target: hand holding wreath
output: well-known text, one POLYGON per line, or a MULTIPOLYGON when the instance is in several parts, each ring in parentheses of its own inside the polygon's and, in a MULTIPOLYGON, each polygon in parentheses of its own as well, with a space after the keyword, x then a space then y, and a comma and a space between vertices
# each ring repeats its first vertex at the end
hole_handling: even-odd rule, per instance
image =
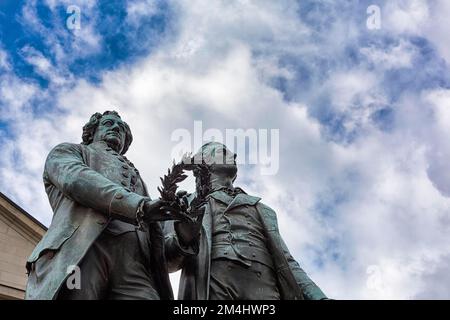
POLYGON ((138 213, 138 220, 148 223, 159 221, 172 220, 181 221, 185 221, 189 223, 192 219, 187 213, 188 207, 176 194, 178 183, 183 181, 188 177, 184 173, 184 162, 186 162, 187 156, 186 154, 180 163, 175 163, 174 161, 172 168, 168 170, 167 174, 161 179, 162 187, 157 187, 160 194, 160 199, 144 202, 138 213))

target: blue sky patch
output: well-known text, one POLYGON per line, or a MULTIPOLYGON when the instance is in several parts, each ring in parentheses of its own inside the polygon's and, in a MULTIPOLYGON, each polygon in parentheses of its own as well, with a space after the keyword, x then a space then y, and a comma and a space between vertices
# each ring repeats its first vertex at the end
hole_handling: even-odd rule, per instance
POLYGON ((10 56, 15 72, 20 78, 36 80, 42 88, 46 88, 49 84, 48 79, 36 72, 23 55, 23 47, 33 47, 60 70, 65 70, 77 77, 85 78, 89 81, 100 82, 102 71, 114 69, 125 63, 132 63, 138 58, 148 55, 162 40, 171 16, 171 10, 165 2, 161 1, 157 2, 158 9, 154 15, 142 17, 137 25, 131 25, 127 19, 126 2, 122 0, 108 1, 102 1, 90 11, 80 7, 81 18, 80 25, 92 25, 92 30, 100 36, 100 49, 92 53, 73 50, 77 35, 66 27, 66 20, 71 16, 67 12, 67 7, 60 4, 53 11, 44 4, 39 2, 35 6, 27 5, 33 17, 39 22, 40 26, 36 28, 23 12, 26 4, 22 1, 16 1, 8 0, 0 5, 1 26, 0 35, 1 44, 10 56), (55 44, 60 46, 63 57, 57 57, 55 51, 55 44))

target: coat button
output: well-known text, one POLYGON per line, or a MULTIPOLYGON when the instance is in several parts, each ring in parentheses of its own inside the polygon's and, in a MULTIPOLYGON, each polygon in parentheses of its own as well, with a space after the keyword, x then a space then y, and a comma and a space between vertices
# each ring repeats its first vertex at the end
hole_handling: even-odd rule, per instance
POLYGON ((122 199, 123 197, 123 195, 122 194, 118 194, 114 197, 117 199, 122 199))

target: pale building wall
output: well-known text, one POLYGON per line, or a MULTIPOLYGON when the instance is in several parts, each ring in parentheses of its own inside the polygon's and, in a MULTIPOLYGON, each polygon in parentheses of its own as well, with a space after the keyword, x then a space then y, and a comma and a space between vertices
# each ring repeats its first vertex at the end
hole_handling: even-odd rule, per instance
POLYGON ((23 299, 24 295, 27 278, 25 264, 28 257, 31 253, 33 249, 46 231, 45 227, 40 224, 19 207, 10 200, 0 193, 0 299, 23 299))

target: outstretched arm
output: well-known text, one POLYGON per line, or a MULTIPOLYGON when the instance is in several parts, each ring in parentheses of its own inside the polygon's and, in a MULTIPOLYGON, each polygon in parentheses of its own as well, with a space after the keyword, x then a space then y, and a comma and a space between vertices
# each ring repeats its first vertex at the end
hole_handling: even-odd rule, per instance
POLYGON ((185 259, 189 257, 197 255, 199 247, 198 241, 194 241, 189 245, 185 245, 180 240, 175 230, 174 226, 174 222, 171 221, 166 223, 164 230, 165 236, 165 254, 169 272, 175 272, 182 269, 185 259))
POLYGON ((62 192, 65 196, 82 205, 99 211, 109 216, 116 215, 121 217, 126 220, 135 221, 136 213, 139 206, 140 202, 146 199, 150 199, 129 191, 120 185, 113 182, 94 170, 87 166, 83 158, 82 148, 79 144, 63 143, 55 147, 48 156, 45 164, 44 179, 53 185, 62 192))
POLYGON ((281 236, 279 231, 276 213, 269 207, 261 203, 258 204, 258 209, 263 217, 267 228, 272 233, 276 243, 277 243, 277 246, 281 246, 282 253, 288 264, 291 271, 294 276, 296 282, 301 289, 303 294, 304 299, 309 300, 316 300, 327 299, 326 295, 322 292, 320 288, 312 281, 306 273, 300 266, 298 262, 293 258, 286 244, 281 236))
MULTIPOLYGON (((166 223, 165 236, 165 247, 166 259, 168 263, 169 272, 174 272, 181 269, 186 258, 194 256, 198 254, 201 229, 204 209, 202 209, 201 214, 191 221, 186 221, 170 222, 166 223)), ((180 191, 176 194, 179 197, 189 205, 196 194, 187 195, 187 192, 184 191, 180 191)))
POLYGON ((284 241, 280 236, 281 243, 283 250, 283 252, 288 262, 290 268, 295 278, 297 283, 300 287, 302 291, 305 300, 316 300, 327 299, 326 295, 322 291, 309 277, 306 273, 300 266, 298 262, 293 258, 288 249, 284 241))

